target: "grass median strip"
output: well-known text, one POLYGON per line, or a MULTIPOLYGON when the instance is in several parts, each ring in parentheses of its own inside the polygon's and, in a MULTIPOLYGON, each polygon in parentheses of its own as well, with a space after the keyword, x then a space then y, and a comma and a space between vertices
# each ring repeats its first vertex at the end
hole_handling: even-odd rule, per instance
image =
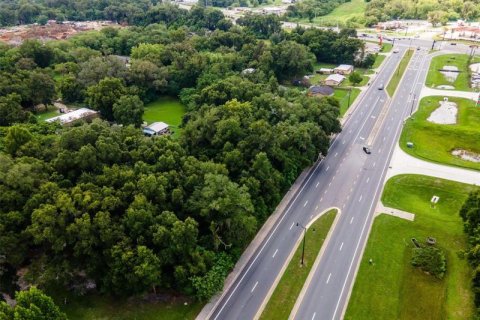
POLYGON ((398 87, 400 81, 404 73, 413 54, 413 49, 412 51, 411 49, 406 51, 406 52, 402 58, 397 68, 386 88, 387 91, 390 96, 393 96, 397 87, 398 87))
POLYGON ((329 211, 316 220, 307 230, 305 247, 304 266, 301 266, 302 246, 301 242, 278 284, 260 318, 261 320, 273 319, 277 320, 282 319, 287 319, 306 280, 315 260, 332 225, 338 210, 333 209, 329 211))
POLYGON ((356 279, 345 318, 346 320, 395 319, 404 320, 471 319, 473 314, 473 294, 470 286, 471 270, 466 259, 461 259, 458 253, 466 249, 467 239, 463 232, 463 224, 458 212, 469 193, 479 187, 441 179, 419 175, 398 175, 387 181, 381 201, 387 206, 414 213, 416 220, 410 221, 384 214, 376 217, 356 279), (436 239, 436 247, 444 251, 447 262, 447 270, 443 279, 438 279, 412 266, 411 262, 413 243, 411 239, 415 238, 420 243, 424 243, 428 236, 436 239), (438 202, 433 208, 430 201, 433 195, 440 197, 438 202))

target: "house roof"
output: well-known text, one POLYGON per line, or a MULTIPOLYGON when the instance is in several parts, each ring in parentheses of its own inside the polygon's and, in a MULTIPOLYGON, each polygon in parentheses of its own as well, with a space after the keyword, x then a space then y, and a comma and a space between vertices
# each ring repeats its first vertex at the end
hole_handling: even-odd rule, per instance
POLYGON ((50 123, 53 122, 58 121, 62 124, 66 124, 98 113, 99 112, 86 108, 81 108, 76 110, 75 110, 68 113, 45 120, 45 121, 50 123))
POLYGON ((329 68, 320 68, 319 71, 333 71, 333 69, 329 68))
POLYGON ((313 94, 320 94, 326 96, 332 95, 334 93, 334 89, 329 86, 324 86, 314 85, 309 88, 309 92, 313 94))
POLYGON ((332 81, 339 82, 339 83, 343 81, 345 78, 345 76, 338 74, 332 74, 328 76, 325 81, 332 81))
POLYGON ((337 70, 346 70, 346 71, 351 69, 354 67, 351 65, 346 64, 342 64, 340 65, 334 69, 337 70))
POLYGON ((169 126, 169 125, 163 122, 155 122, 145 127, 143 131, 152 132, 157 133, 168 128, 169 126))

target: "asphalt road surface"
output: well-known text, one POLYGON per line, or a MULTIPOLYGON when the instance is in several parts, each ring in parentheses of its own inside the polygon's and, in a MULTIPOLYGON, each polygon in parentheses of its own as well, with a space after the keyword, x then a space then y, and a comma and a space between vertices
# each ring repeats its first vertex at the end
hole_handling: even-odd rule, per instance
POLYGON ((321 212, 330 207, 338 207, 342 211, 318 266, 295 315, 295 319, 340 319, 348 302, 348 297, 373 218, 374 209, 379 198, 390 159, 404 120, 417 105, 417 99, 425 79, 431 57, 426 55, 431 47, 431 41, 405 39, 396 41, 399 52, 388 57, 381 72, 371 80, 371 85, 331 145, 327 157, 318 163, 265 239, 229 289, 224 293, 210 314, 208 319, 255 319, 274 282, 303 231, 296 223, 305 225, 321 212), (386 87, 400 60, 410 45, 415 49, 411 62, 393 100, 388 97, 386 91, 377 89, 382 85, 386 87), (361 148, 369 142, 372 152, 369 156, 361 148))

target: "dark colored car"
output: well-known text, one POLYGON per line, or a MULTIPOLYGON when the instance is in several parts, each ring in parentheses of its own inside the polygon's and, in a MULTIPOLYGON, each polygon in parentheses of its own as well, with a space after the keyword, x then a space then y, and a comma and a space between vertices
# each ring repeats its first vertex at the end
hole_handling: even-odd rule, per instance
POLYGON ((371 154, 371 151, 369 147, 365 146, 364 145, 363 150, 366 154, 371 154))

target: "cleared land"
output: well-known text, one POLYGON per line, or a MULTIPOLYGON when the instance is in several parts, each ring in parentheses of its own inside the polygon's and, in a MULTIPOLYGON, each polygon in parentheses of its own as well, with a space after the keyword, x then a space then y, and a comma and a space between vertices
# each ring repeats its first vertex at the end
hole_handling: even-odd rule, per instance
POLYGON ((332 25, 338 23, 341 25, 345 24, 346 21, 353 18, 362 18, 364 14, 367 3, 363 0, 352 0, 341 5, 336 8, 330 13, 324 16, 318 17, 312 21, 319 25, 332 25))
MULTIPOLYGON (((426 81, 426 85, 430 87, 435 88, 441 85, 447 85, 454 86, 455 90, 466 91, 473 91, 469 84, 470 80, 470 74, 468 71, 468 55, 464 54, 449 54, 437 56, 432 59, 426 81), (448 81, 445 77, 439 70, 444 68, 444 66, 456 66, 460 72, 454 82, 448 81)), ((480 62, 480 57, 475 57, 470 63, 480 62)))
POLYGON ((437 124, 427 121, 432 111, 439 107, 439 101, 443 100, 443 97, 438 96, 424 97, 420 103, 418 111, 409 119, 405 123, 400 140, 400 146, 404 151, 413 156, 429 161, 462 167, 480 170, 480 163, 464 160, 451 154, 454 149, 461 149, 476 153, 480 153, 480 108, 475 108, 475 102, 467 99, 450 97, 449 101, 456 103, 458 108, 457 119, 457 123, 453 125, 447 125, 437 124), (414 142, 414 147, 409 149, 406 145, 407 142, 414 142))
POLYGON ((186 111, 185 107, 178 99, 170 97, 162 97, 144 106, 145 110, 143 118, 148 124, 159 121, 167 123, 171 128, 174 137, 180 134, 181 130, 179 127, 182 121, 182 118, 186 111))
POLYGON ((404 73, 413 54, 413 50, 407 50, 403 57, 402 58, 396 70, 386 88, 387 91, 390 96, 393 96, 398 85, 404 73))
POLYGON ((56 116, 61 115, 58 111, 58 109, 52 106, 51 105, 48 110, 36 113, 35 115, 38 121, 44 121, 48 119, 56 116))
POLYGON ((283 319, 287 319, 303 286, 305 281, 318 254, 328 233, 337 213, 337 210, 330 210, 313 223, 307 231, 305 247, 304 267, 301 266, 302 246, 301 242, 270 299, 260 318, 264 320, 270 319, 274 320, 283 319))
POLYGON ((471 319, 473 312, 473 295, 470 288, 471 270, 466 260, 460 259, 457 253, 466 248, 466 238, 463 232, 463 224, 458 214, 459 209, 470 192, 478 187, 440 179, 417 175, 400 175, 392 178, 387 182, 381 201, 388 206, 415 213, 415 221, 412 222, 383 214, 375 219, 369 239, 356 280, 345 318, 358 320, 385 319, 426 320, 433 319, 471 319), (428 236, 436 237, 437 245, 445 251, 447 260, 447 272, 443 280, 439 280, 411 266, 410 262, 412 245, 411 237, 423 243, 428 236), (434 210, 430 205, 430 200, 433 195, 439 195, 440 199, 434 210), (369 259, 373 259, 373 264, 369 264, 369 259))
POLYGON ((86 296, 84 297, 77 297, 67 300, 67 305, 63 304, 63 299, 59 299, 58 303, 61 308, 67 315, 69 320, 87 320, 91 319, 114 320, 127 320, 131 319, 142 320, 193 320, 204 305, 199 303, 189 303, 185 306, 183 300, 168 303, 160 301, 145 301, 141 299, 133 299, 125 300, 118 298, 111 298, 100 296, 86 296))

